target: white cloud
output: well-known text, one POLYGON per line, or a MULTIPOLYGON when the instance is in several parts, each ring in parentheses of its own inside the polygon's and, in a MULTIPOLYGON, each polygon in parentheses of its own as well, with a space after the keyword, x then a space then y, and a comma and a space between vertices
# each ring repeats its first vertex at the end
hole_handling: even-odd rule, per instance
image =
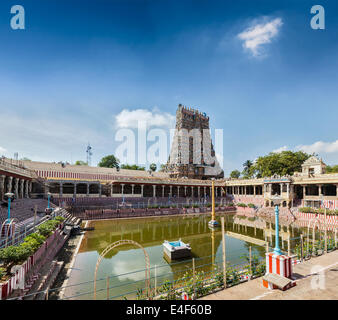
POLYGON ((8 151, 4 148, 0 146, 0 155, 1 155, 7 152, 8 151))
POLYGON ((338 140, 332 142, 328 142, 318 141, 310 145, 300 145, 296 147, 297 150, 301 150, 307 153, 337 153, 338 151, 338 140))
POLYGON ((272 151, 274 153, 281 153, 281 152, 289 150, 290 149, 286 146, 282 146, 284 147, 281 147, 272 151))
POLYGON ((270 43, 272 39, 278 35, 279 29, 283 24, 281 17, 270 21, 266 23, 256 24, 249 28, 238 34, 238 38, 244 41, 243 46, 245 49, 250 50, 253 56, 257 57, 262 55, 262 45, 270 43))
POLYGON ((173 128, 175 121, 175 116, 171 114, 166 112, 162 112, 155 108, 151 111, 146 109, 139 109, 133 110, 125 109, 115 116, 115 119, 117 128, 134 128, 134 129, 138 128, 138 122, 143 121, 147 123, 147 127, 154 127, 152 126, 160 127, 173 128))

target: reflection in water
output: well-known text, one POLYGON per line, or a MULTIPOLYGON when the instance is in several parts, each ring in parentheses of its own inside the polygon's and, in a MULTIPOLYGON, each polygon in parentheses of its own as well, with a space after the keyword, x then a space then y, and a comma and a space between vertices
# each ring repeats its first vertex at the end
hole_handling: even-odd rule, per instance
MULTIPOLYGON (((110 244, 121 239, 129 239, 140 243, 146 250, 150 258, 151 272, 151 278, 155 275, 155 264, 158 285, 167 279, 172 280, 181 277, 192 265, 192 259, 169 263, 164 259, 162 244, 164 240, 177 240, 181 238, 185 243, 190 243, 197 271, 209 272, 216 266, 222 267, 222 239, 221 228, 209 229, 208 224, 210 215, 200 215, 198 216, 176 216, 93 221, 89 224, 95 227, 94 231, 87 232, 83 240, 67 285, 70 285, 93 280, 95 265, 100 253, 110 244)), ((106 299, 106 276, 113 277, 109 280, 110 288, 110 298, 115 297, 121 299, 124 294, 129 297, 135 297, 135 292, 129 295, 127 293, 144 287, 144 272, 145 264, 143 251, 128 244, 114 249, 107 254, 99 267, 97 279, 104 279, 97 282, 97 299, 106 299)), ((225 219, 226 241, 226 251, 227 263, 232 265, 244 262, 243 256, 248 254, 249 247, 252 246, 252 253, 264 259, 266 250, 265 245, 266 239, 272 247, 274 243, 274 225, 259 218, 250 218, 226 214, 225 219)), ((280 231, 282 250, 289 243, 294 247, 294 242, 290 240, 290 236, 295 237, 299 236, 299 228, 282 226, 280 231)), ((71 287, 65 290, 65 297, 93 291, 93 282, 84 285, 71 287)), ((75 299, 92 299, 93 293, 77 296, 75 299)))

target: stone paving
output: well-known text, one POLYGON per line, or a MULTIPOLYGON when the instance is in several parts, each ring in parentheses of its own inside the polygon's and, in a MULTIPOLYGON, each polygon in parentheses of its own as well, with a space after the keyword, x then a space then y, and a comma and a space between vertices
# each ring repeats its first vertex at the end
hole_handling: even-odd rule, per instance
POLYGON ((277 289, 271 290, 264 288, 262 282, 262 278, 255 279, 201 298, 201 300, 338 300, 338 249, 333 252, 308 260, 293 267, 293 277, 296 281, 297 285, 289 290, 283 291, 277 289))

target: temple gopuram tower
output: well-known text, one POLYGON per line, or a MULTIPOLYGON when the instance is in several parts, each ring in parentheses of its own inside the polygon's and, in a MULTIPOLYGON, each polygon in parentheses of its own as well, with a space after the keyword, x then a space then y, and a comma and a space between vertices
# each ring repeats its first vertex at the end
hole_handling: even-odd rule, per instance
POLYGON ((175 178, 180 178, 185 177, 195 179, 200 179, 204 180, 214 178, 224 178, 224 173, 217 160, 211 138, 209 124, 209 117, 205 114, 195 109, 189 108, 179 104, 176 114, 176 126, 169 158, 164 170, 169 173, 170 177, 175 178))

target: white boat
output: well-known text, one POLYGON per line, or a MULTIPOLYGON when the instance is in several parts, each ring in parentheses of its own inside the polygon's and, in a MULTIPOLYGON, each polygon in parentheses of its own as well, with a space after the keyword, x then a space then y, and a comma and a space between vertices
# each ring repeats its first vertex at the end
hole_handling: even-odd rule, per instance
POLYGON ((170 241, 165 240, 163 244, 164 254, 166 255, 172 260, 184 258, 191 257, 191 249, 190 244, 184 243, 180 238, 178 241, 174 241, 168 242, 170 241))

